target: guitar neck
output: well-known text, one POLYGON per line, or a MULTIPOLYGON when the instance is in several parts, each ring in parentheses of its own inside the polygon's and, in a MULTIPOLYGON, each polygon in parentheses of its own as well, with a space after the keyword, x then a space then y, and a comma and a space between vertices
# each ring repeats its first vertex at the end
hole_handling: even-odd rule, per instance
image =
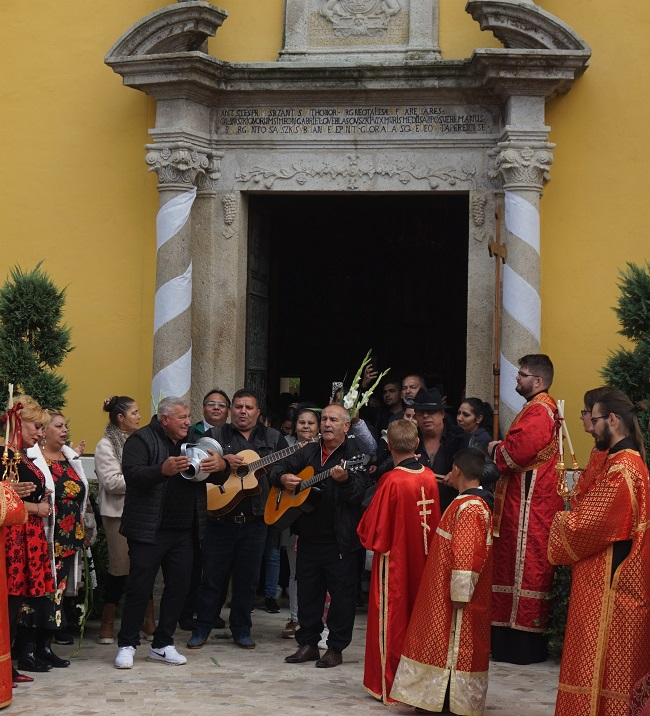
POLYGON ((248 468, 250 472, 254 472, 286 457, 287 457, 308 444, 309 441, 305 440, 297 443, 292 446, 286 448, 254 461, 248 464, 248 468))
POLYGON ((322 481, 331 475, 334 468, 331 468, 323 472, 316 474, 300 483, 300 491, 310 488, 314 485, 322 481))

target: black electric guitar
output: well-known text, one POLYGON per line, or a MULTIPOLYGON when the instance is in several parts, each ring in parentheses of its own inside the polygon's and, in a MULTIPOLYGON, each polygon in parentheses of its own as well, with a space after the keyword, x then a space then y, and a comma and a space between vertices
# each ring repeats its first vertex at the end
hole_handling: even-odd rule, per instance
MULTIPOLYGON (((280 529, 284 529, 290 526, 301 514, 312 511, 316 505, 316 499, 313 498, 313 493, 319 489, 312 489, 316 485, 330 476, 334 467, 314 475, 314 467, 307 466, 298 475, 302 481, 292 493, 283 488, 271 487, 265 506, 264 519, 266 523, 280 529)), ((358 471, 367 465, 371 457, 367 455, 361 455, 340 463, 342 468, 350 472, 358 471)))

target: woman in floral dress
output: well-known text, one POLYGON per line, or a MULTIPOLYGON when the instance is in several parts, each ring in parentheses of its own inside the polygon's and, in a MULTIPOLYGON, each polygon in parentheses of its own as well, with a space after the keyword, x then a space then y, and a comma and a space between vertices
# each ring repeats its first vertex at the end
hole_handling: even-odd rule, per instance
MULTIPOLYGON (((9 423, 9 445, 8 456, 11 463, 6 478, 13 482, 13 487, 25 504, 28 517, 25 523, 5 527, 5 548, 10 636, 13 643, 21 609, 28 598, 32 604, 44 603, 55 590, 52 555, 47 536, 47 529, 52 520, 51 480, 45 464, 39 465, 28 452, 42 437, 44 428, 50 421, 48 413, 31 397, 19 394, 14 400, 13 408, 8 410, 6 419, 9 423)), ((19 668, 32 671, 49 671, 49 665, 40 663, 26 644, 21 648, 17 642, 16 647, 19 652, 19 668)), ((13 682, 17 684, 34 680, 13 670, 13 682)))
POLYGON ((62 607, 63 596, 67 593, 77 593, 79 584, 79 571, 85 544, 83 517, 88 499, 88 486, 78 454, 66 445, 68 434, 67 422, 64 415, 57 411, 48 411, 51 419, 45 433, 42 450, 54 484, 54 526, 53 533, 57 591, 48 602, 35 605, 28 602, 23 609, 21 629, 31 632, 27 643, 35 642, 34 654, 37 658, 53 667, 62 668, 69 666, 69 661, 61 658, 52 652, 51 643, 55 630, 61 626, 64 619, 62 607))

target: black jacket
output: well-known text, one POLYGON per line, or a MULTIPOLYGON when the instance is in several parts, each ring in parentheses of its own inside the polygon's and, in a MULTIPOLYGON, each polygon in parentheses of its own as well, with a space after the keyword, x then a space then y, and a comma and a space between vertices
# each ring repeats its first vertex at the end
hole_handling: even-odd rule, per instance
MULTIPOLYGON (((361 517, 361 506, 368 484, 367 473, 364 469, 349 473, 349 478, 343 483, 329 477, 323 482, 325 488, 334 490, 334 521, 337 545, 341 556, 362 548, 356 531, 361 517)), ((354 438, 346 438, 345 442, 332 453, 321 467, 321 443, 312 443, 272 467, 268 475, 271 485, 281 487, 280 478, 283 473, 297 474, 310 465, 318 474, 339 464, 343 460, 355 457, 361 454, 354 438)), ((297 519, 292 528, 301 538, 301 523, 305 520, 311 520, 324 502, 317 504, 314 512, 304 514, 297 519)))
MULTIPOLYGON (((183 442, 191 441, 191 436, 175 444, 166 435, 155 415, 149 424, 133 433, 125 442, 122 458, 122 467, 126 485, 125 502, 121 520, 120 533, 131 540, 147 543, 155 543, 161 520, 164 500, 168 482, 172 480, 185 480, 180 474, 165 476, 162 472, 162 465, 168 457, 180 455, 180 447, 183 442)), ((206 512, 206 485, 202 482, 195 483, 189 482, 195 493, 195 525, 199 538, 203 537, 206 512)), ((215 483, 223 473, 215 473, 207 479, 215 483)))
MULTIPOLYGON (((266 427, 260 423, 256 425, 248 440, 231 424, 227 422, 224 426, 212 428, 203 435, 213 438, 221 444, 224 450, 224 454, 236 454, 244 450, 254 450, 261 458, 288 447, 286 440, 276 429, 266 427)), ((269 493, 269 485, 265 475, 263 474, 257 478, 262 488, 260 493, 251 497, 252 511, 253 515, 263 515, 266 499, 269 493)), ((230 473, 229 466, 226 472, 220 474, 222 479, 214 481, 223 483, 230 473)))

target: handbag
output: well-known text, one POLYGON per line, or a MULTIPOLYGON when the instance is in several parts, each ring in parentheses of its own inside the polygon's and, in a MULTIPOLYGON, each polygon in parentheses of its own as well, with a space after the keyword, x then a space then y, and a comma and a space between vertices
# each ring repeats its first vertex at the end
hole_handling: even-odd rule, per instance
POLYGON ((10 526, 24 524, 27 520, 27 510, 25 505, 21 499, 7 480, 2 480, 0 483, 0 526, 10 526))

